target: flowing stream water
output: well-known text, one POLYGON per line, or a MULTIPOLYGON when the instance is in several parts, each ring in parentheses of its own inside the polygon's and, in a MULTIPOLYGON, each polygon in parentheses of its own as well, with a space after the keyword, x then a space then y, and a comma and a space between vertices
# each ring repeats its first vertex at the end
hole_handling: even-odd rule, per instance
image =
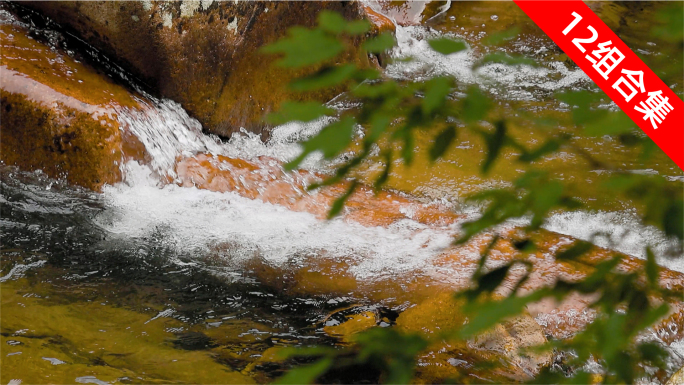
MULTIPOLYGON (((12 361, 1 381, 18 380, 28 383, 71 381, 90 383, 177 381, 206 383, 268 381, 287 369, 270 358, 273 347, 338 343, 322 329, 335 323, 335 311, 351 306, 378 312, 391 323, 393 314, 407 306, 357 295, 298 295, 279 290, 279 283, 263 284, 264 268, 294 271, 315 258, 346 262, 355 280, 368 281, 435 272, 430 262, 451 242, 459 224, 437 229, 407 219, 389 227, 368 227, 338 219, 329 221, 229 192, 215 192, 161 182, 175 177, 174 166, 179 157, 205 153, 252 160, 265 156, 285 162, 299 155, 299 141, 316 133, 326 123, 290 124, 275 128, 268 142, 244 131, 224 142, 202 133, 202 126, 173 101, 146 97, 144 110, 117 110, 120 122, 138 137, 152 158, 148 166, 132 162, 121 165, 125 180, 98 193, 71 187, 37 172, 28 173, 0 165, 2 253, 0 276, 3 296, 2 351, 3 366, 12 361), (202 374, 188 369, 202 364, 202 374)), ((478 83, 508 109, 527 102, 539 109, 565 109, 548 97, 559 90, 592 88, 588 78, 578 68, 550 58, 539 68, 492 64, 473 71, 477 57, 478 26, 446 26, 455 11, 448 11, 441 27, 397 26, 397 45, 393 57, 416 57, 415 61, 389 65, 385 75, 399 79, 419 79, 440 74, 451 74, 464 85, 478 83), (465 38, 475 48, 446 57, 430 51, 424 38, 445 33, 465 38)), ((469 219, 478 215, 478 208, 462 204, 464 195, 492 186, 506 186, 520 171, 502 164, 487 180, 476 173, 482 148, 475 138, 462 138, 458 148, 426 173, 427 162, 419 159, 413 168, 398 167, 389 185, 426 201, 449 205, 469 219)), ((647 243, 664 252, 670 242, 657 228, 638 224, 634 208, 607 201, 595 204, 603 210, 554 214, 545 226, 548 230, 587 240, 598 230, 608 234, 595 242, 641 259, 647 243)), ((586 179, 590 196, 597 191, 592 186, 602 178, 601 172, 572 173, 572 154, 550 161, 548 166, 562 177, 586 179)), ((647 165, 633 163, 635 172, 660 173, 681 186, 684 174, 662 157, 647 165)), ((529 35, 513 45, 544 57, 550 50, 548 40, 529 35)), ((304 164, 304 168, 328 173, 332 165, 312 156, 304 164)), ((613 143, 612 159, 633 160, 630 150, 613 143)), ((682 259, 660 261, 665 266, 684 273, 682 259)), ((468 272, 441 269, 438 275, 467 276, 468 272)), ((361 381, 373 375, 362 372, 345 380, 361 381)), ((496 23, 492 10, 477 11, 496 23)), ((418 147, 427 148, 428 136, 418 139, 418 147)), ((274 275, 276 282, 298 278, 274 275)), ((595 144, 598 148, 611 140, 605 137, 595 144)))

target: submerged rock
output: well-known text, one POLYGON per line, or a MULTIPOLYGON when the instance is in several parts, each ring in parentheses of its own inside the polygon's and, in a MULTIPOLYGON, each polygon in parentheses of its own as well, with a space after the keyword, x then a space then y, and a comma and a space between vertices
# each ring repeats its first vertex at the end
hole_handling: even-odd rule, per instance
POLYGON ((376 326, 378 322, 376 314, 372 311, 361 311, 363 312, 353 313, 349 315, 345 315, 343 320, 340 322, 329 317, 323 321, 324 326, 323 330, 330 335, 338 338, 343 342, 347 343, 352 342, 355 334, 362 332, 376 326))
POLYGON ((124 108, 140 108, 134 95, 92 68, 74 59, 57 47, 41 43, 29 34, 27 27, 3 13, 3 18, 0 22, 0 41, 2 52, 0 59, 0 105, 2 117, 0 121, 0 158, 5 164, 16 165, 25 170, 42 170, 50 176, 56 178, 65 177, 69 183, 97 190, 103 185, 121 180, 120 164, 127 159, 143 159, 146 153, 140 142, 119 124, 116 110, 124 108))
MULTIPOLYGON (((288 28, 295 25, 314 26, 319 12, 325 9, 338 11, 348 20, 362 19, 366 14, 359 2, 334 1, 311 2, 221 1, 186 1, 39 1, 22 3, 37 10, 74 31, 87 42, 120 61, 128 69, 164 97, 177 101, 211 133, 227 136, 243 127, 252 132, 262 133, 266 126, 261 119, 268 113, 277 109, 281 101, 288 99, 318 99, 326 101, 340 93, 340 88, 302 94, 293 93, 285 87, 294 77, 304 75, 307 71, 278 68, 273 64, 276 58, 259 52, 260 48, 284 36, 288 28)), ((360 48, 361 38, 349 42, 351 47, 341 60, 367 66, 372 64, 367 54, 360 48)))
MULTIPOLYGON (((0 304, 3 309, 1 343, 3 347, 2 380, 4 384, 15 378, 26 384, 65 383, 120 383, 131 377, 143 383, 255 384, 253 377, 238 372, 217 361, 213 355, 204 350, 196 350, 193 345, 190 349, 168 341, 174 335, 168 330, 183 330, 187 324, 173 318, 150 319, 150 308, 146 306, 147 313, 130 309, 130 306, 115 305, 101 301, 78 301, 76 306, 63 298, 65 294, 64 286, 50 284, 36 287, 23 278, 4 282, 0 294, 0 304), (21 345, 13 347, 8 341, 20 341, 21 345), (17 329, 23 332, 12 336, 17 329), (78 381, 90 377, 90 381, 78 381), (100 382, 93 382, 96 377, 100 382)), ((182 340, 201 333, 181 333, 178 339, 182 340)))

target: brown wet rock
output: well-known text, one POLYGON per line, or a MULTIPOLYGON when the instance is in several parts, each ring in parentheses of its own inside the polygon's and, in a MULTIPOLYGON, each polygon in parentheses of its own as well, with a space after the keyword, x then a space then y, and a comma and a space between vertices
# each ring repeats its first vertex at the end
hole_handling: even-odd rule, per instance
POLYGON ((543 328, 531 317, 527 313, 506 321, 501 324, 497 324, 494 328, 474 338, 471 346, 488 351, 497 352, 505 357, 524 373, 531 377, 545 367, 549 366, 552 362, 553 357, 552 352, 545 352, 541 353, 529 351, 529 349, 543 344, 547 342, 543 328))
MULTIPOLYGON (((234 191, 246 197, 284 206, 295 211, 308 212, 322 219, 326 217, 332 202, 347 189, 347 182, 320 189, 314 192, 306 190, 308 185, 320 179, 321 175, 306 171, 284 172, 279 162, 265 157, 253 162, 221 156, 199 154, 195 156, 182 159, 176 164, 177 184, 186 187, 194 187, 216 191, 234 191)), ((413 220, 426 225, 439 227, 450 226, 461 217, 438 205, 425 205, 414 201, 398 193, 383 191, 376 194, 371 188, 362 185, 349 199, 342 215, 346 220, 368 226, 387 226, 402 220, 413 220)))
POLYGON ((353 342, 354 335, 376 326, 378 320, 375 312, 371 311, 359 312, 361 313, 347 315, 342 323, 333 325, 326 325, 323 329, 327 334, 338 338, 343 342, 348 343, 353 342))
POLYGON ((390 32, 394 33, 396 31, 396 27, 394 23, 390 18, 383 14, 374 10, 373 8, 367 5, 363 5, 363 9, 365 13, 367 18, 373 25, 375 30, 379 33, 386 32, 390 32))
POLYGON ((113 184, 121 179, 120 163, 129 159, 144 159, 146 155, 143 145, 117 122, 117 111, 126 108, 138 108, 138 104, 130 93, 93 69, 73 59, 59 50, 41 43, 28 36, 28 31, 19 25, 1 24, 0 29, 0 42, 2 53, 0 60, 0 105, 2 117, 0 121, 0 158, 5 164, 16 165, 25 170, 42 170, 52 178, 65 178, 69 183, 97 190, 105 184, 113 184))
MULTIPOLYGON (((295 25, 315 27, 318 14, 325 9, 340 12, 347 20, 358 20, 365 17, 364 8, 357 2, 336 1, 296 2, 243 1, 239 2, 186 0, 177 2, 157 1, 38 1, 21 3, 41 12, 72 30, 86 41, 118 61, 164 97, 177 101, 210 132, 226 137, 243 127, 252 132, 262 133, 267 126, 261 120, 268 113, 277 109, 282 101, 288 99, 314 99, 327 101, 341 92, 342 88, 299 94, 288 91, 286 86, 293 78, 310 73, 311 70, 290 70, 273 66, 276 56, 259 53, 260 48, 284 36, 288 28, 295 25)), ((366 66, 372 65, 367 54, 359 48, 363 38, 355 38, 348 42, 349 48, 340 60, 366 66)), ((378 29, 386 28, 384 23, 378 29)))
POLYGON ((452 291, 444 290, 443 291, 434 293, 430 298, 416 305, 411 307, 400 314, 396 322, 398 328, 408 332, 417 332, 427 337, 433 337, 449 330, 457 328, 463 325, 466 319, 461 309, 463 302, 455 298, 452 291))

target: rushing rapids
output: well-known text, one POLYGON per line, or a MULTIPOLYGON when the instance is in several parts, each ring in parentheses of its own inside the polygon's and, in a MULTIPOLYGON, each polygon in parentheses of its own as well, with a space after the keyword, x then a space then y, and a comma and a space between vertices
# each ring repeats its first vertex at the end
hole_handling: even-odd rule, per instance
MULTIPOLYGON (((116 118, 121 128, 132 133, 145 148, 145 158, 121 162, 122 182, 104 186, 100 194, 80 190, 45 177, 39 172, 27 173, 2 165, 2 181, 3 297, 4 314, 2 340, 14 365, 1 381, 21 379, 27 383, 39 382, 53 374, 58 381, 94 383, 180 379, 189 382, 264 382, 283 372, 273 355, 279 347, 315 343, 334 344, 348 336, 344 320, 351 319, 369 327, 385 324, 428 333, 461 319, 448 294, 467 286, 480 254, 492 235, 484 235, 459 248, 450 245, 461 223, 478 215, 477 207, 457 206, 459 196, 439 196, 432 187, 443 180, 413 182, 410 170, 394 179, 394 189, 376 194, 366 186, 353 195, 340 218, 324 220, 332 201, 344 191, 344 183, 309 192, 306 187, 330 171, 331 165, 311 156, 300 171, 285 173, 281 164, 299 155, 298 141, 316 133, 325 122, 275 127, 268 142, 244 131, 223 142, 202 132, 202 126, 173 101, 157 99, 140 91, 136 107, 115 106, 116 118), (208 368, 201 374, 186 374, 193 364, 208 368), (88 332, 82 337, 69 330, 75 325, 88 332), (34 368, 34 373, 22 374, 23 368, 34 368), (119 340, 133 347, 117 346, 119 340)), ((669 240, 654 228, 638 225, 627 209, 616 212, 557 213, 547 223, 535 255, 533 275, 524 288, 531 290, 550 283, 558 277, 577 278, 590 272, 593 265, 618 251, 628 255, 621 267, 625 272, 642 266, 643 246, 650 243, 666 249, 669 240), (553 252, 579 238, 589 239, 595 229, 608 230, 609 235, 578 265, 555 262, 553 252)), ((528 314, 465 347, 439 346, 422 358, 419 374, 427 382, 439 380, 484 359, 502 357, 505 369, 487 378, 524 380, 555 358, 548 355, 516 357, 517 348, 572 335, 593 320, 585 298, 576 296, 563 303, 537 303, 528 314)), ((463 81, 512 90, 510 100, 534 100, 543 104, 548 91, 585 85, 585 76, 556 62, 550 69, 518 71, 498 64, 471 71, 476 55, 471 49, 448 59, 428 55, 424 37, 437 32, 418 26, 396 27, 399 46, 393 54, 421 57, 417 63, 396 64, 387 69, 388 76, 411 78, 448 72, 463 81)), ((647 336, 670 348, 672 373, 684 362, 684 305, 675 302, 673 312, 647 336)), ((488 267, 495 267, 517 256, 510 242, 524 221, 498 229, 505 239, 494 249, 488 267)), ((684 266, 680 260, 664 261, 660 277, 663 285, 684 291, 684 266)), ((463 190, 485 188, 478 179, 463 190)), ((514 271, 501 295, 520 272, 514 271)), ((466 158, 478 150, 464 148, 466 158)), ((655 377, 662 381, 670 372, 655 377)))

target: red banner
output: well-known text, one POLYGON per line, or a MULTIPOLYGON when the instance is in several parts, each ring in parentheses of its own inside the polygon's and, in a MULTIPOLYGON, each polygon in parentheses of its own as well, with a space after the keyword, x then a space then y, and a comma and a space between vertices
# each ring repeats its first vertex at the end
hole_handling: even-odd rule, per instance
POLYGON ((609 29, 589 7, 580 0, 564 1, 546 1, 513 0, 614 102, 680 167, 684 170, 684 103, 656 74, 609 29))

